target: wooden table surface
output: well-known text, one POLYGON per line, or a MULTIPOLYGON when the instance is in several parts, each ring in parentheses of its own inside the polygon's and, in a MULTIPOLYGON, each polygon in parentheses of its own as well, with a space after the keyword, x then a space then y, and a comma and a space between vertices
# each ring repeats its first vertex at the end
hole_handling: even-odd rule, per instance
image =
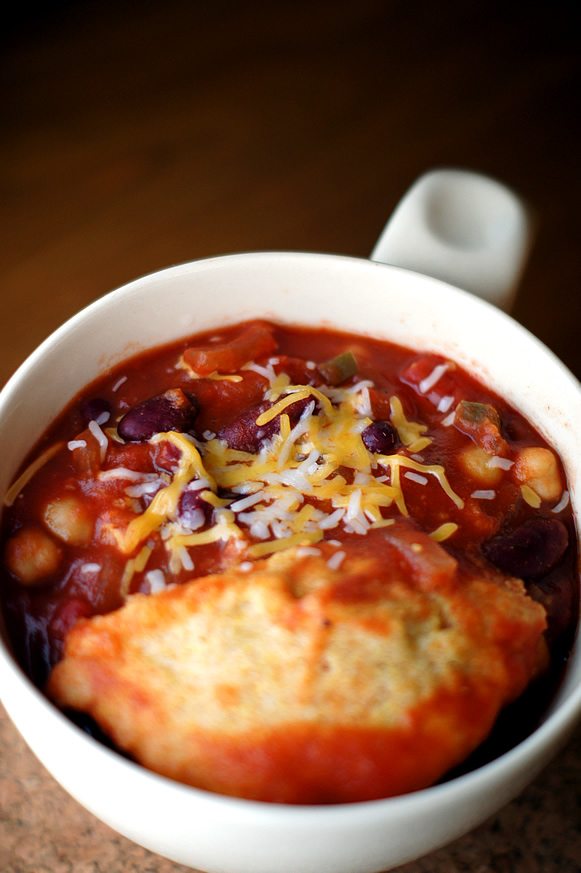
MULTIPOLYGON (((45 4, 43 13, 4 12, 0 43, 0 195, 1 245, 0 383, 4 382, 31 350, 67 317, 107 291, 149 271, 201 256, 257 249, 315 250, 367 256, 392 210, 411 183, 427 169, 442 166, 465 167, 493 175, 523 194, 539 217, 538 237, 513 314, 581 377, 580 139, 580 52, 573 2, 533 3, 300 0, 289 2, 153 0, 63 0, 45 4)), ((9 873, 175 873, 185 870, 120 838, 72 801, 35 760, 2 711, 0 715, 0 869, 9 873)), ((433 855, 402 868, 407 873, 568 873, 581 870, 581 737, 580 733, 522 796, 475 831, 433 855)))

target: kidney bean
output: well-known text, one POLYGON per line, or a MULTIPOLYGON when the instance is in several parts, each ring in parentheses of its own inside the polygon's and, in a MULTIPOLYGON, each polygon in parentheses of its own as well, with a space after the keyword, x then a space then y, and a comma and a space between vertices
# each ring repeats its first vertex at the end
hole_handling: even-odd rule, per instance
POLYGON ((91 616, 91 609, 86 600, 73 596, 61 604, 53 616, 49 625, 49 634, 57 641, 63 643, 68 633, 73 626, 79 619, 91 616))
POLYGON ((486 555, 497 567, 514 576, 521 578, 537 578, 548 572, 559 560, 567 549, 569 537, 567 529, 563 523, 557 519, 536 518, 528 520, 509 533, 500 535, 483 544, 483 550, 486 555))
MULTIPOLYGON (((272 404, 268 400, 253 407, 219 430, 218 437, 226 441, 229 448, 254 454, 258 452, 262 444, 280 431, 280 414, 261 426, 256 425, 256 419, 264 412, 271 408, 272 404)), ((285 408, 284 413, 288 415, 292 427, 296 424, 307 407, 312 400, 308 397, 298 400, 285 408)))
POLYGON ((395 430, 389 422, 384 420, 375 420, 362 433, 362 439, 367 449, 372 453, 389 454, 394 451, 397 441, 397 435, 395 430))
POLYGON ((88 400, 83 404, 80 411, 84 422, 88 425, 92 420, 101 420, 103 423, 109 419, 105 417, 111 415, 111 407, 108 401, 103 398, 96 397, 88 400))
POLYGON ((206 501, 201 496, 203 489, 186 489, 182 494, 179 500, 178 507, 178 517, 183 526, 192 530, 196 530, 202 527, 211 517, 214 508, 206 501))
POLYGON ((163 393, 150 398, 139 403, 127 412, 120 421, 118 425, 118 433, 125 441, 144 441, 150 439, 154 434, 170 431, 186 432, 191 429, 198 411, 198 405, 196 400, 192 395, 188 396, 180 389, 171 389, 163 393))

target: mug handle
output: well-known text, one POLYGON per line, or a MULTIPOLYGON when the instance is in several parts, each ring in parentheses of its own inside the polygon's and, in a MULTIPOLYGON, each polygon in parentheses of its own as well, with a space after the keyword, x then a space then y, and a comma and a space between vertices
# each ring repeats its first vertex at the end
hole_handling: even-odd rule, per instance
POLYGON ((529 207, 510 188, 487 176, 459 169, 438 169, 422 175, 403 197, 374 247, 369 259, 417 271, 445 281, 485 299, 507 312, 511 309, 525 264, 532 246, 536 222, 529 207))

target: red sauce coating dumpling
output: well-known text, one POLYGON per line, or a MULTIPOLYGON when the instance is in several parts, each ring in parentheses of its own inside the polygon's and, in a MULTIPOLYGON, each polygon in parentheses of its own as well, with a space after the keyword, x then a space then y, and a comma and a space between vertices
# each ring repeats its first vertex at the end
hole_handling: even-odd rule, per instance
POLYGON ((399 794, 430 785, 474 750, 487 736, 501 708, 520 694, 540 667, 544 649, 545 610, 526 595, 522 582, 486 571, 480 576, 464 567, 406 519, 362 538, 353 536, 342 545, 343 560, 332 559, 339 547, 325 543, 313 549, 293 548, 256 563, 196 580, 149 596, 135 594, 118 611, 79 622, 68 635, 64 659, 52 671, 47 690, 59 705, 88 713, 121 748, 153 771, 206 790, 260 800, 293 803, 350 802, 399 794))

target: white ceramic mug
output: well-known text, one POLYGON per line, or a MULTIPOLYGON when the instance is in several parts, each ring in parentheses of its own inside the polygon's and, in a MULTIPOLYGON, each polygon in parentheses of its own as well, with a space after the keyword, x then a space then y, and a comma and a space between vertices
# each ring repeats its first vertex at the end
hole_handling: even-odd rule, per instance
MULTIPOLYGON (((415 349, 435 351, 452 358, 521 411, 560 454, 565 465, 578 529, 581 525, 581 389, 577 381, 549 350, 498 308, 436 279, 369 260, 317 254, 259 253, 218 257, 174 267, 137 280, 94 303, 60 328, 31 355, 0 394, 0 493, 4 494, 28 450, 67 402, 104 369, 141 350, 203 330, 258 317, 284 322, 322 325, 390 340, 415 349)), ((525 741, 487 765, 445 783, 401 797, 360 803, 315 807, 274 805, 223 797, 172 782, 121 757, 79 730, 37 691, 15 663, 6 644, 0 640, 0 694, 5 707, 28 744, 52 774, 79 801, 109 825, 144 846, 178 862, 216 873, 370 873, 399 865, 431 851, 470 830, 515 796, 565 743, 581 714, 581 651, 577 642, 564 680, 542 724, 525 741)), ((515 258, 510 294, 523 261, 515 258)))

